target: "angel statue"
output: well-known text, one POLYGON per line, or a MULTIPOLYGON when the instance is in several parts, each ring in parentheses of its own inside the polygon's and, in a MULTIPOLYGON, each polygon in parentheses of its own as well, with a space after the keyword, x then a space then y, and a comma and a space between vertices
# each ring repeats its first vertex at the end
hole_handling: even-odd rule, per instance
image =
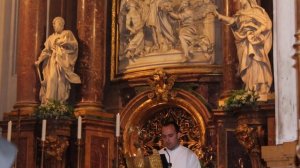
POLYGON ((189 1, 186 0, 182 1, 180 6, 179 9, 180 13, 176 13, 172 11, 169 12, 170 15, 173 19, 180 20, 181 25, 179 31, 179 38, 183 52, 183 62, 187 61, 192 53, 190 49, 189 49, 191 44, 192 46, 194 38, 197 34, 196 30, 196 26, 194 22, 193 16, 193 12, 189 7, 191 6, 189 1))
POLYGON ((169 95, 171 94, 171 90, 173 86, 176 79, 176 76, 173 75, 168 78, 166 74, 163 70, 164 69, 156 69, 154 74, 153 76, 153 80, 149 80, 149 83, 152 88, 153 88, 155 95, 149 97, 156 97, 156 98, 159 102, 160 100, 164 101, 168 101, 169 95))
POLYGON ((144 22, 142 21, 142 17, 140 11, 138 10, 138 6, 139 6, 136 1, 132 0, 129 0, 126 5, 127 7, 128 12, 126 16, 126 27, 128 31, 129 29, 130 34, 129 38, 130 38, 128 45, 125 51, 126 54, 124 55, 128 58, 132 58, 135 56, 139 55, 143 52, 144 48, 144 34, 143 30, 144 22))

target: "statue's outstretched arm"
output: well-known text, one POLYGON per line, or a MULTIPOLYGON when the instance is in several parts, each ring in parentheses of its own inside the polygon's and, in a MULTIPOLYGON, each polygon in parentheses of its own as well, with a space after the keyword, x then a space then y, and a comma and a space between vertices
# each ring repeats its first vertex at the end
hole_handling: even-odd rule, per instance
POLYGON ((223 15, 216 11, 215 10, 214 14, 218 19, 219 20, 229 25, 233 24, 235 22, 235 18, 223 15))

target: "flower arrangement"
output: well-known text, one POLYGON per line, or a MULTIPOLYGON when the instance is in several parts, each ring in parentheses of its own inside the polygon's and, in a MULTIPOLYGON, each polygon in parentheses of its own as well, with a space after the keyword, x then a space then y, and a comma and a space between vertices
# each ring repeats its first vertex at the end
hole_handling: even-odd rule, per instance
POLYGON ((230 93, 232 94, 225 100, 224 106, 221 107, 226 111, 234 111, 243 107, 245 107, 256 108, 257 104, 257 101, 259 97, 257 93, 255 91, 251 90, 234 90, 230 93))
POLYGON ((62 103, 58 101, 48 101, 48 102, 37 107, 33 115, 38 119, 66 119, 73 118, 74 116, 74 108, 66 104, 62 103))

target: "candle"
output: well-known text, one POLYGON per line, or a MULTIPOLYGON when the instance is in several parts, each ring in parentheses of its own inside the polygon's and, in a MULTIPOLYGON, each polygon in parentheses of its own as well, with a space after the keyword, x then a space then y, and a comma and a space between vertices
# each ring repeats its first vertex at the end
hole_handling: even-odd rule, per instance
POLYGON ((78 118, 77 131, 77 139, 81 139, 82 135, 81 137, 82 133, 82 118, 80 115, 78 118))
POLYGON ((12 121, 10 121, 8 122, 7 133, 7 141, 9 141, 10 143, 11 139, 12 127, 12 121))
POLYGON ((42 135, 41 140, 44 141, 45 141, 46 135, 46 121, 44 118, 42 121, 42 135))
POLYGON ((116 137, 119 137, 120 135, 120 116, 119 112, 116 116, 116 137))

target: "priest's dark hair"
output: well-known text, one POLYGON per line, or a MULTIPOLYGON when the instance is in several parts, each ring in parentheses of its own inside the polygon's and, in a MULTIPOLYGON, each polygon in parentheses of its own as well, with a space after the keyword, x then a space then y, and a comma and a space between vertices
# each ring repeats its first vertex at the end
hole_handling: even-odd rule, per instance
POLYGON ((167 127, 165 126, 173 125, 174 126, 177 133, 180 132, 180 128, 176 121, 174 120, 176 119, 174 119, 170 117, 171 118, 166 118, 162 120, 161 125, 162 123, 162 127, 167 127))

